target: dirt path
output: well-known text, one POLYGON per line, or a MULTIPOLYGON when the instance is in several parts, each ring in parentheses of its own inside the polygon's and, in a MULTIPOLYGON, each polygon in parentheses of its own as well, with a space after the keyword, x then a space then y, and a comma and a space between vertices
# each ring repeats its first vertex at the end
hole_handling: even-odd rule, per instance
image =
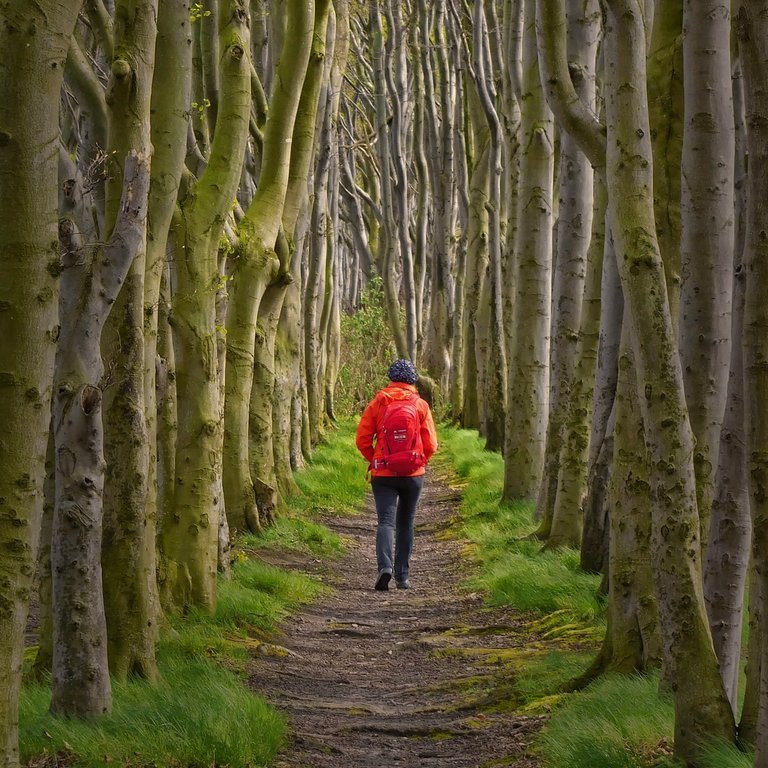
POLYGON ((479 597, 458 590, 463 567, 460 542, 439 536, 456 510, 458 495, 431 476, 426 485, 417 517, 417 535, 411 571, 412 590, 373 591, 376 570, 374 549, 375 517, 371 504, 362 516, 328 518, 323 522, 352 541, 349 551, 324 577, 335 593, 310 607, 300 616, 293 618, 276 641, 287 650, 280 655, 265 655, 255 660, 251 680, 252 687, 280 707, 288 715, 293 735, 276 768, 355 768, 401 766, 409 768, 489 768, 497 766, 537 767, 527 750, 541 719, 516 715, 502 705, 510 700, 510 681, 494 650, 507 649, 523 642, 516 634, 513 615, 484 610, 479 597))

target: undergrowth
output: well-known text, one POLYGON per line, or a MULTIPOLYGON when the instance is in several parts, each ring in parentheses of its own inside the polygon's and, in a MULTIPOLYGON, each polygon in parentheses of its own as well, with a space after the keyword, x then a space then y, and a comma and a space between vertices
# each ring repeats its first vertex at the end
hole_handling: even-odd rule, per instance
POLYGON ((354 448, 354 426, 348 423, 339 426, 331 443, 318 447, 310 467, 295 476, 302 495, 288 500, 286 513, 271 527, 258 536, 246 535, 236 541, 232 580, 219 580, 216 614, 193 609, 184 617, 168 617, 157 650, 160 681, 155 684, 141 680, 113 683, 113 714, 89 721, 62 719, 49 714, 50 684, 24 682, 20 703, 20 743, 23 763, 33 768, 117 766, 179 768, 255 768, 269 765, 286 737, 285 718, 246 686, 249 660, 256 653, 282 653, 270 635, 280 621, 299 606, 317 597, 325 589, 317 579, 266 564, 259 555, 263 548, 290 550, 325 559, 339 556, 344 547, 341 538, 311 518, 311 514, 327 510, 352 512, 360 506, 366 490, 365 467, 354 448))
MULTIPOLYGON (((564 685, 584 671, 596 654, 605 630, 602 601, 598 596, 599 577, 580 572, 578 552, 571 550, 541 552, 541 544, 534 539, 533 503, 502 503, 503 458, 486 450, 475 431, 445 428, 441 429, 441 448, 433 463, 451 485, 458 485, 464 493, 456 528, 459 536, 469 541, 469 552, 479 567, 467 583, 468 588, 482 591, 490 604, 511 607, 530 618, 523 631, 530 634, 531 641, 521 663, 510 665, 518 711, 525 714, 552 713, 534 746, 545 768, 680 768, 672 756, 674 710, 670 699, 660 694, 658 676, 603 676, 580 693, 564 693, 564 685)), ((749 768, 754 760, 729 745, 713 745, 702 760, 702 768, 749 768)))

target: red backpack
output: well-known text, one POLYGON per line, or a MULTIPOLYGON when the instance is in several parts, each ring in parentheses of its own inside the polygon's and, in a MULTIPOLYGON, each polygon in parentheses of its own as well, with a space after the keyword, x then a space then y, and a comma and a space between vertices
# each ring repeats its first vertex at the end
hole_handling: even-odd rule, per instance
POLYGON ((420 397, 415 393, 410 398, 394 400, 386 406, 378 437, 382 442, 384 467, 398 476, 411 475, 426 464, 421 436, 421 420, 417 405, 420 397))

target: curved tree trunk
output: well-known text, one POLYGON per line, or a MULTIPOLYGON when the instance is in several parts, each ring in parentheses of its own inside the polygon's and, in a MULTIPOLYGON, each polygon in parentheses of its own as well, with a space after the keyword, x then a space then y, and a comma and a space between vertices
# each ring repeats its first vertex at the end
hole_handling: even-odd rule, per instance
MULTIPOLYGON (((557 250, 553 286, 553 331, 551 359, 551 393, 542 479, 537 498, 536 517, 541 519, 538 535, 548 539, 552 528, 557 490, 561 451, 564 445, 563 430, 573 396, 572 386, 577 362, 579 331, 584 293, 587 254, 590 244, 594 182, 594 173, 586 156, 579 148, 577 140, 565 131, 561 139, 559 173, 559 213, 557 227, 557 250)), ((581 102, 591 110, 595 109, 595 74, 597 50, 600 38, 601 15, 596 0, 585 4, 582 0, 571 0, 568 10, 568 58, 569 70, 581 102)), ((567 519, 560 514, 552 546, 568 545, 577 547, 581 538, 577 515, 567 519)), ((571 509, 579 510, 580 503, 571 509)))
POLYGON ((616 245, 620 272, 632 328, 638 390, 651 469, 651 493, 654 498, 651 553, 659 603, 665 662, 668 674, 675 680, 675 753, 684 760, 694 762, 706 738, 719 738, 731 742, 734 737, 734 719, 718 670, 703 601, 692 438, 663 267, 656 237, 652 198, 652 162, 646 93, 631 85, 645 82, 645 36, 642 11, 636 0, 609 0, 606 28, 606 110, 608 130, 607 179, 611 227, 616 245))
POLYGON ((741 666, 741 642, 744 596, 749 563, 751 528, 746 469, 744 422, 744 384, 742 350, 740 341, 743 337, 745 275, 740 259, 734 275, 731 363, 727 392, 727 404, 720 437, 719 455, 704 569, 704 586, 711 631, 723 681, 735 713, 738 705, 738 685, 741 666))
POLYGON ((125 161, 123 194, 113 232, 102 253, 95 253, 90 261, 82 250, 81 236, 70 219, 62 219, 60 226, 63 273, 60 308, 61 337, 57 349, 53 422, 56 457, 56 488, 51 555, 53 598, 53 691, 51 709, 56 714, 80 717, 103 715, 111 710, 111 686, 107 661, 107 631, 102 590, 101 546, 104 480, 106 467, 103 446, 102 405, 103 367, 100 348, 102 330, 135 257, 146 247, 146 210, 149 187, 149 162, 146 156, 132 153, 125 161))
POLYGON ((220 280, 218 256, 219 239, 241 177, 241 161, 244 156, 251 102, 248 21, 244 0, 226 0, 218 10, 221 58, 219 118, 208 164, 201 177, 181 197, 181 217, 175 262, 177 283, 173 301, 172 318, 176 355, 178 417, 174 506, 173 514, 165 519, 162 540, 164 563, 162 590, 165 604, 179 610, 195 604, 213 612, 215 605, 219 521, 223 505, 220 482, 223 439, 217 359, 216 298, 220 280))
POLYGON ((624 301, 617 266, 615 250, 609 228, 610 223, 606 221, 606 245, 601 283, 601 308, 600 331, 587 465, 587 494, 584 504, 584 512, 581 563, 582 567, 589 571, 599 572, 603 570, 608 540, 608 510, 607 493, 612 465, 615 416, 615 401, 618 373, 618 360, 624 310, 624 301))

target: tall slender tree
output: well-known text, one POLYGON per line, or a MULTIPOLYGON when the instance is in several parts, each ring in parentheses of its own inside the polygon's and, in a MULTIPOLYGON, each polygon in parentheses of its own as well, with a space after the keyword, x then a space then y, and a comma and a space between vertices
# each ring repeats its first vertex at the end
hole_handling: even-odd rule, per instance
POLYGON ((18 703, 25 626, 36 560, 43 502, 43 486, 55 349, 58 337, 57 310, 59 262, 57 192, 59 131, 58 106, 67 55, 81 1, 42 0, 36 3, 15 0, 0 7, 0 274, 0 330, 2 367, 0 408, 6 432, 2 442, 0 482, 0 613, 4 629, 0 638, 0 763, 11 768, 18 766, 18 703))
POLYGON ((630 84, 645 81, 646 41, 642 8, 636 0, 610 0, 606 4, 606 113, 608 129, 607 178, 611 227, 616 243, 621 278, 629 313, 637 373, 637 386, 651 468, 653 511, 651 554, 659 603, 665 661, 668 673, 675 681, 675 752, 686 761, 694 762, 705 739, 713 737, 734 740, 734 719, 717 667, 703 601, 692 435, 685 405, 682 374, 655 227, 651 193, 653 165, 646 93, 630 84))

